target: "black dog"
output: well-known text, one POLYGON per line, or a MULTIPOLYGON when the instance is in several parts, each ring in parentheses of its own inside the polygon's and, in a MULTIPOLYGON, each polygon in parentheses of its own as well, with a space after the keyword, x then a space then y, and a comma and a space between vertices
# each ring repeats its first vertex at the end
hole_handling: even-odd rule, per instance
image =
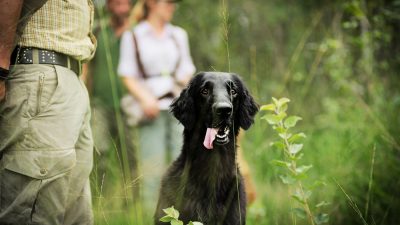
POLYGON ((257 113, 259 108, 237 75, 227 73, 207 72, 196 75, 191 81, 189 85, 171 105, 172 114, 184 125, 184 142, 181 154, 171 166, 163 177, 158 204, 155 215, 155 224, 166 224, 158 221, 164 214, 162 209, 173 206, 180 211, 180 219, 186 224, 190 221, 198 221, 208 225, 244 225, 246 214, 246 197, 242 178, 238 171, 235 159, 236 151, 235 141, 240 127, 247 130, 254 121, 253 117, 257 113))

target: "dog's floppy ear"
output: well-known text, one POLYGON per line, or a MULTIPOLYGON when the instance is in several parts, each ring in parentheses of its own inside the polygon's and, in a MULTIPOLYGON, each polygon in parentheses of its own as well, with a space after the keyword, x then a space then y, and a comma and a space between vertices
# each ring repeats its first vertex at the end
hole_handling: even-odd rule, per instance
POLYGON ((182 123, 185 128, 190 130, 193 128, 195 119, 195 115, 196 113, 194 107, 194 100, 192 96, 191 91, 193 84, 193 82, 191 82, 188 87, 183 90, 178 98, 171 104, 170 109, 174 116, 182 123))
POLYGON ((239 126, 246 130, 254 123, 254 118, 255 114, 259 111, 259 106, 255 101, 253 97, 250 94, 248 90, 245 86, 244 84, 239 77, 235 75, 240 90, 238 98, 239 97, 238 101, 239 101, 237 114, 236 117, 236 121, 238 122, 239 126))

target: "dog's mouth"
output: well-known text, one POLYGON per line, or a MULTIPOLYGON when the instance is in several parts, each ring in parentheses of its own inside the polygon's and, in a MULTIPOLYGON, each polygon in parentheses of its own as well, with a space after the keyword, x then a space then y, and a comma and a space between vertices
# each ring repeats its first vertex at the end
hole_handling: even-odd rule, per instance
POLYGON ((229 141, 229 136, 230 130, 228 126, 223 126, 219 128, 207 128, 206 133, 203 144, 207 149, 213 149, 213 145, 214 143, 218 145, 224 145, 228 143, 229 141))

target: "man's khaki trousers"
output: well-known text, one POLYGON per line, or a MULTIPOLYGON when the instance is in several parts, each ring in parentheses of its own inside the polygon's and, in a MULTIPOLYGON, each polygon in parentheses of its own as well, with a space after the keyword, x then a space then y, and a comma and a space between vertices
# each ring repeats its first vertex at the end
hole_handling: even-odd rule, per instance
POLYGON ((34 224, 46 225, 93 224, 89 178, 93 162, 93 147, 91 130, 89 125, 90 115, 89 99, 86 88, 75 73, 65 67, 50 65, 29 64, 31 65, 12 65, 10 77, 6 84, 7 91, 5 99, 0 102, 0 224, 13 224, 17 225, 34 224))

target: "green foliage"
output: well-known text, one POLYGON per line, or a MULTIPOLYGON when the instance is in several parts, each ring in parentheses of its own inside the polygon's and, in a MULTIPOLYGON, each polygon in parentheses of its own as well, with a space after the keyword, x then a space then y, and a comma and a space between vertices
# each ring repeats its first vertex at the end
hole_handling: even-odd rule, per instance
MULTIPOLYGON (((179 220, 179 214, 178 210, 174 209, 174 207, 172 206, 169 208, 163 209, 166 215, 161 218, 160 219, 161 222, 166 222, 171 224, 172 225, 183 225, 183 222, 179 220)), ((202 223, 198 222, 194 222, 190 221, 187 225, 203 225, 202 223)))
MULTIPOLYGON (((364 218, 367 224, 400 224, 398 213, 400 206, 400 182, 396 177, 400 174, 400 116, 400 81, 399 77, 400 65, 400 0, 376 1, 354 0, 345 1, 225 0, 225 12, 220 1, 203 0, 199 1, 180 1, 173 23, 186 29, 189 36, 192 56, 198 71, 213 70, 225 71, 230 70, 241 75, 258 102, 268 102, 271 96, 287 96, 292 100, 290 110, 300 112, 303 120, 297 122, 294 127, 304 132, 291 132, 281 137, 289 137, 289 143, 304 144, 295 157, 306 166, 312 164, 312 168, 304 173, 310 178, 319 177, 325 181, 305 182, 304 186, 313 192, 309 199, 318 210, 329 211, 330 224, 365 224, 360 215, 364 218), (229 60, 227 56, 226 40, 229 45, 229 60), (324 187, 323 192, 317 191, 324 187)), ((273 134, 284 129, 270 130, 257 116, 255 125, 247 131, 240 145, 249 164, 257 189, 257 201, 249 207, 246 224, 253 225, 289 224, 305 225, 308 221, 303 219, 295 221, 288 214, 289 209, 297 208, 304 211, 303 207, 292 207, 294 199, 288 196, 286 184, 296 185, 296 178, 281 172, 286 169, 286 163, 274 162, 283 167, 264 163, 279 159, 283 162, 290 162, 279 149, 283 149, 285 145, 281 140, 274 140, 273 134)), ((119 225, 135 225, 152 224, 153 209, 141 209, 140 204, 128 207, 126 202, 138 201, 139 195, 127 195, 127 191, 137 186, 142 177, 148 175, 151 171, 142 171, 125 182, 122 157, 114 148, 95 161, 95 166, 106 164, 107 173, 98 177, 92 172, 92 188, 96 224, 119 225)), ((318 222, 324 218, 317 213, 318 222)), ((275 107, 271 104, 262 108, 275 107)))
POLYGON ((280 138, 280 140, 271 144, 284 153, 284 157, 283 160, 273 160, 271 164, 285 169, 285 175, 279 176, 284 184, 292 185, 295 187, 295 191, 291 195, 292 199, 298 203, 304 208, 295 208, 291 211, 298 217, 303 219, 307 217, 311 224, 321 224, 329 222, 329 216, 325 213, 319 213, 315 216, 314 209, 317 209, 328 204, 328 203, 324 201, 317 204, 314 208, 310 207, 309 199, 313 192, 311 191, 318 187, 314 185, 310 188, 306 188, 303 181, 307 176, 308 171, 314 166, 310 165, 298 165, 300 164, 299 160, 303 157, 304 153, 300 153, 303 149, 303 144, 299 143, 300 139, 305 137, 305 133, 296 133, 296 139, 291 132, 291 128, 295 127, 298 121, 303 118, 296 116, 287 116, 288 102, 291 101, 287 98, 278 99, 272 97, 273 103, 261 107, 261 111, 270 112, 261 118, 268 122, 276 132, 280 138))

